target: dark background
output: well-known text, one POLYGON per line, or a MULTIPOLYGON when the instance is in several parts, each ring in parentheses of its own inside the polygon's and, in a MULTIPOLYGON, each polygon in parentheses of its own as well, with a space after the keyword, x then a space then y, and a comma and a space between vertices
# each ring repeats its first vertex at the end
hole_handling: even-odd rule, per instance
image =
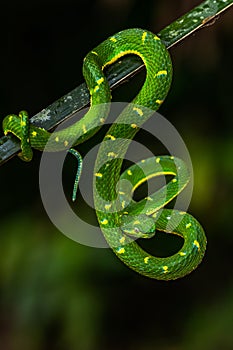
MULTIPOLYGON (((97 249, 79 245, 61 234, 52 224, 46 214, 39 195, 38 176, 40 154, 36 151, 32 162, 28 164, 22 162, 16 157, 0 168, 1 199, 0 244, 0 347, 4 350, 23 350, 69 349, 96 350, 101 349, 170 350, 197 349, 202 350, 233 349, 233 284, 232 275, 233 253, 232 224, 233 208, 232 191, 233 187, 232 90, 232 64, 233 60, 232 43, 232 9, 219 18, 216 23, 202 30, 170 50, 174 66, 173 88, 160 112, 173 123, 183 138, 189 150, 194 168, 195 183, 193 197, 189 210, 204 226, 208 240, 208 249, 202 264, 194 273, 180 280, 169 282, 161 282, 145 278, 131 271, 120 262, 109 249, 97 249)), ((200 2, 180 0, 141 1, 137 0, 55 1, 12 1, 1 4, 0 36, 1 46, 0 117, 26 109, 33 115, 84 81, 81 72, 82 60, 87 52, 110 35, 128 27, 141 27, 157 32, 200 2)), ((127 87, 118 94, 124 101, 132 98, 127 87)), ((135 90, 140 88, 135 80, 135 90)))

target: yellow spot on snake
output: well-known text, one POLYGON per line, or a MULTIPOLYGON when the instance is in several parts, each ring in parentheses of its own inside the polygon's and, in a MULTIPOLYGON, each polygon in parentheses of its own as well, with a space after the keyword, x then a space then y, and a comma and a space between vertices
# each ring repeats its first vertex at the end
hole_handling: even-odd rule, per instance
POLYGON ((104 82, 104 78, 103 77, 97 80, 97 84, 99 85, 104 82))
POLYGON ((105 121, 105 119, 104 118, 100 118, 100 122, 103 124, 105 121))
POLYGON ((95 173, 95 176, 101 178, 102 178, 103 174, 102 176, 102 173, 95 173))
POLYGON ((181 215, 185 215, 187 213, 183 211, 180 211, 179 214, 181 215))
POLYGON ((177 182, 177 179, 175 178, 173 179, 172 180, 173 183, 177 182))
POLYGON ((157 104, 161 105, 162 104, 164 100, 157 99, 156 102, 157 104))
POLYGON ((56 142, 59 142, 59 138, 58 135, 55 139, 56 142))
POLYGON ((186 228, 190 228, 192 226, 191 223, 187 223, 189 224, 186 224, 186 228))
POLYGON ((122 201, 121 205, 122 207, 123 210, 125 206, 125 201, 122 201))
POLYGON ((160 163, 160 158, 158 156, 156 159, 156 163, 160 163))
POLYGON ((125 242, 125 237, 124 236, 118 241, 122 244, 125 242))
POLYGON ((142 36, 142 40, 143 44, 144 44, 147 34, 147 32, 143 32, 142 36))
POLYGON ((140 116, 143 116, 143 113, 142 109, 138 108, 139 107, 134 107, 133 110, 137 112, 140 116))
POLYGON ((94 51, 91 51, 91 53, 96 54, 94 55, 98 56, 98 53, 94 51))
POLYGON ((65 139, 64 144, 65 147, 68 146, 68 141, 66 140, 65 139))
POLYGON ((155 76, 155 77, 159 77, 165 75, 167 75, 167 71, 165 70, 160 70, 162 71, 158 71, 155 76))
POLYGON ((107 136, 106 134, 106 138, 110 138, 113 142, 116 138, 112 135, 108 134, 107 136))
POLYGON ((82 128, 84 135, 87 131, 86 126, 84 125, 82 125, 82 128))
POLYGON ((25 121, 21 121, 20 125, 22 126, 20 127, 26 126, 26 122, 25 121))
POLYGON ((198 249, 199 251, 200 249, 200 245, 198 241, 196 240, 195 239, 193 243, 198 249))
POLYGON ((167 273, 168 271, 168 266, 163 266, 164 273, 167 273))
POLYGON ((179 252, 180 257, 181 256, 185 256, 187 254, 184 252, 179 252))
POLYGON ((153 201, 153 199, 149 196, 144 198, 147 199, 149 201, 153 201))
POLYGON ((152 217, 155 218, 156 218, 158 213, 157 212, 153 214, 152 217))
POLYGON ((120 254, 124 254, 125 253, 125 249, 123 248, 118 248, 117 252, 120 254))
POLYGON ((148 264, 148 261, 150 257, 145 257, 144 259, 144 263, 147 264, 148 264))
POLYGON ((132 171, 130 169, 129 171, 128 169, 127 174, 131 176, 132 175, 132 171))
POLYGON ((35 131, 32 132, 32 137, 36 137, 37 136, 37 132, 35 131))
POLYGON ((154 37, 155 40, 160 40, 160 39, 156 34, 154 37))
POLYGON ((121 191, 119 191, 119 194, 124 195, 125 195, 125 192, 121 191))
POLYGON ((96 85, 93 90, 93 92, 97 92, 99 89, 99 85, 96 85))
POLYGON ((131 125, 132 128, 137 128, 138 127, 137 124, 133 123, 131 125))
POLYGON ((171 156, 170 159, 173 160, 174 160, 174 156, 171 156))
POLYGON ((113 157, 115 158, 119 155, 113 152, 109 152, 108 155, 108 157, 113 157))
POLYGON ((138 220, 136 220, 132 223, 135 225, 141 224, 140 223, 140 221, 138 220))
POLYGON ((11 115, 9 118, 10 123, 12 121, 13 117, 11 115))
POLYGON ((113 42, 117 42, 117 39, 115 37, 111 37, 109 40, 113 42))
POLYGON ((108 224, 108 220, 107 219, 103 219, 102 221, 101 219, 101 224, 103 225, 107 225, 108 224))
POLYGON ((140 163, 145 163, 145 159, 144 159, 140 161, 142 162, 140 163))
POLYGON ((106 210, 109 210, 111 208, 112 204, 106 204, 105 207, 106 210))

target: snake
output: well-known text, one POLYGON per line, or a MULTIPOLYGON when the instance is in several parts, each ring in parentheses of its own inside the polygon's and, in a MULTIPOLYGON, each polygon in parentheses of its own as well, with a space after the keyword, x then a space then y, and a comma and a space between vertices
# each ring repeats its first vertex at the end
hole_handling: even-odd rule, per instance
POLYGON ((131 142, 141 127, 163 103, 171 86, 173 68, 170 55, 165 45, 159 37, 150 31, 138 28, 124 30, 112 35, 87 54, 84 59, 82 72, 90 94, 90 107, 85 115, 75 123, 61 130, 50 133, 44 129, 31 124, 27 112, 22 110, 19 114, 10 114, 3 119, 3 130, 5 135, 11 133, 21 140, 21 150, 18 156, 25 161, 30 161, 33 155, 32 149, 55 152, 64 149, 74 154, 78 160, 78 169, 75 181, 73 199, 81 176, 82 157, 74 147, 93 137, 104 124, 109 114, 110 104, 112 96, 109 84, 105 74, 105 68, 122 59, 127 55, 137 55, 142 61, 146 70, 145 80, 140 90, 136 96, 123 110, 110 127, 100 144, 93 172, 93 192, 95 209, 100 228, 109 246, 120 260, 131 269, 142 275, 159 280, 174 280, 188 274, 198 266, 204 257, 207 243, 205 233, 200 223, 190 214, 167 206, 185 187, 189 181, 189 171, 184 161, 172 155, 161 155, 141 160, 122 172, 122 166, 125 155, 131 142), (182 247, 175 253, 169 256, 157 257, 143 249, 139 243, 144 239, 156 239, 156 231, 180 236, 183 240, 182 247), (135 191, 148 180, 159 176, 168 177, 164 185, 152 194, 140 200, 134 200, 135 191))

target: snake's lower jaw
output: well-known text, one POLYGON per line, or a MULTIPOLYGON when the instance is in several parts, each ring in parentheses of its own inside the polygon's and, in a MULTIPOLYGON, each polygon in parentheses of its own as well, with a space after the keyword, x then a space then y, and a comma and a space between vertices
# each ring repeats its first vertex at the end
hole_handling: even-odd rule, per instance
POLYGON ((155 236, 155 230, 154 232, 142 233, 141 234, 139 238, 147 239, 152 238, 155 236))
POLYGON ((147 233, 139 231, 123 229, 122 231, 127 235, 133 238, 138 239, 140 238, 147 239, 151 238, 155 236, 155 231, 153 232, 149 232, 147 233))

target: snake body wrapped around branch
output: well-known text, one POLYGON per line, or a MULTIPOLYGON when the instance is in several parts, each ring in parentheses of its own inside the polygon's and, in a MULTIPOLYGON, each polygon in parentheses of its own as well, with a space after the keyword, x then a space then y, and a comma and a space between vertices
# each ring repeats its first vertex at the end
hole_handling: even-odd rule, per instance
POLYGON ((183 161, 172 156, 162 156, 146 159, 134 165, 121 174, 121 169, 123 160, 130 143, 143 123, 151 117, 151 110, 156 111, 163 102, 169 90, 172 76, 172 64, 168 51, 158 36, 148 31, 140 29, 129 29, 120 32, 110 37, 85 56, 83 67, 83 74, 90 92, 90 109, 81 120, 61 131, 50 133, 43 129, 31 125, 26 112, 22 112, 18 115, 8 115, 3 122, 3 130, 6 135, 9 131, 21 139, 21 150, 20 157, 26 161, 31 161, 33 148, 43 151, 46 145, 46 150, 55 151, 66 149, 76 155, 79 161, 79 167, 75 186, 76 190, 81 170, 81 156, 72 147, 85 141, 96 133, 104 123, 109 113, 109 103, 111 99, 111 94, 108 82, 104 74, 104 68, 126 55, 133 54, 138 55, 142 60, 146 69, 146 78, 141 90, 131 103, 123 111, 110 128, 99 148, 94 171, 94 203, 100 227, 109 245, 115 253, 127 266, 141 274, 153 278, 164 280, 176 279, 189 273, 196 268, 203 258, 206 246, 206 240, 204 232, 200 224, 188 213, 164 208, 164 206, 177 196, 187 184, 189 179, 188 171, 183 161), (169 257, 161 258, 154 257, 143 250, 136 241, 137 238, 150 238, 154 235, 156 230, 177 234, 184 238, 184 243, 181 249, 175 254, 169 257), (137 202, 133 201, 133 194, 136 188, 149 179, 161 175, 169 175, 173 178, 155 193, 149 197, 137 202))

